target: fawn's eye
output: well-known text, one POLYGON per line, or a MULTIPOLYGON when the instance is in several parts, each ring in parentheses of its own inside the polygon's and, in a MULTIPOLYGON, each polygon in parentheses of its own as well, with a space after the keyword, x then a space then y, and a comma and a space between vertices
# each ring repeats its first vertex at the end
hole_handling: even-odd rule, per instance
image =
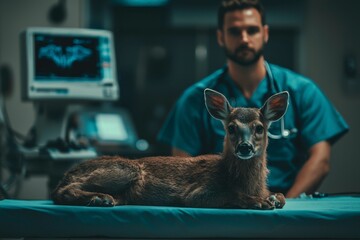
POLYGON ((261 134, 265 131, 264 130, 263 126, 259 125, 258 124, 255 128, 256 135, 257 134, 261 134))
POLYGON ((230 134, 234 134, 235 132, 235 126, 233 125, 229 125, 227 131, 228 129, 228 133, 230 134))

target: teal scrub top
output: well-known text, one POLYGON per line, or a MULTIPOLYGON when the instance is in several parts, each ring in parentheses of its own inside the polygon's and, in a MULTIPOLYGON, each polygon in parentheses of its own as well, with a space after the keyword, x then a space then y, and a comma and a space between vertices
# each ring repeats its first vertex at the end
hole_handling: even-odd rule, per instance
MULTIPOLYGON (((269 64, 272 77, 267 76, 263 79, 250 99, 246 99, 227 73, 226 68, 220 69, 204 79, 189 87, 178 100, 169 115, 158 136, 159 141, 189 153, 194 156, 203 154, 216 153, 222 153, 225 133, 222 123, 214 118, 207 112, 204 101, 204 89, 209 88, 216 90, 226 96, 233 107, 254 107, 261 108, 268 97, 275 93, 270 91, 288 91, 290 95, 289 106, 284 118, 285 130, 297 129, 296 133, 292 133, 289 138, 273 139, 269 137, 269 144, 267 149, 269 174, 268 179, 268 185, 271 191, 286 192, 292 185, 298 172, 307 159, 309 148, 318 142, 326 140, 333 143, 349 130, 348 125, 324 94, 313 81, 290 70, 275 65, 269 64), (268 85, 275 85, 276 90, 268 85)), ((280 135, 281 120, 271 124, 270 133, 280 135)))

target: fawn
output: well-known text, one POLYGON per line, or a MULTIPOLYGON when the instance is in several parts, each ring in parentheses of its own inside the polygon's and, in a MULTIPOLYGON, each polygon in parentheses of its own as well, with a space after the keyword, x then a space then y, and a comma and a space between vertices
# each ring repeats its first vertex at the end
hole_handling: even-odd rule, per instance
POLYGON ((285 196, 280 193, 272 194, 267 190, 266 181, 268 172, 266 159, 267 131, 270 122, 279 120, 286 113, 288 102, 288 92, 281 92, 270 97, 262 108, 233 108, 222 94, 210 89, 205 89, 204 94, 206 107, 211 116, 221 121, 225 127, 224 152, 220 155, 205 155, 194 157, 150 157, 134 160, 130 160, 115 156, 104 156, 100 158, 83 162, 67 172, 52 194, 53 201, 57 204, 99 206, 107 207, 117 205, 151 205, 220 208, 236 208, 267 209, 282 208, 285 203, 285 196))

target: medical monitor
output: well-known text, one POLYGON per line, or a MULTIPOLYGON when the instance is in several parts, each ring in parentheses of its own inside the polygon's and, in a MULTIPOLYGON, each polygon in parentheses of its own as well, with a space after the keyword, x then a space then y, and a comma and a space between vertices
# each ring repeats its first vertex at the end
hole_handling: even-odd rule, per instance
POLYGON ((119 98, 119 89, 117 80, 115 56, 115 51, 111 32, 103 30, 66 28, 28 28, 21 35, 23 60, 22 69, 23 74, 22 81, 22 94, 23 100, 38 101, 61 100, 93 100, 97 101, 116 100, 119 98))

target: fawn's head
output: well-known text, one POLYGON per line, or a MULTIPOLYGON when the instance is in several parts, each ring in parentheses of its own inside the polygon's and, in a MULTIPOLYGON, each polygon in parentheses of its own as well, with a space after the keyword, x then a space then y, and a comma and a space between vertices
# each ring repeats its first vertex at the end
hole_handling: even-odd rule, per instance
POLYGON ((286 112, 288 104, 288 92, 280 92, 270 97, 260 109, 254 108, 243 108, 241 107, 233 108, 229 103, 225 96, 220 93, 210 89, 205 89, 204 93, 205 99, 205 104, 209 113, 215 118, 222 121, 226 132, 224 148, 224 152, 229 151, 234 154, 237 158, 245 160, 255 157, 261 156, 265 153, 267 145, 267 130, 271 121, 272 122, 281 119, 286 112))

